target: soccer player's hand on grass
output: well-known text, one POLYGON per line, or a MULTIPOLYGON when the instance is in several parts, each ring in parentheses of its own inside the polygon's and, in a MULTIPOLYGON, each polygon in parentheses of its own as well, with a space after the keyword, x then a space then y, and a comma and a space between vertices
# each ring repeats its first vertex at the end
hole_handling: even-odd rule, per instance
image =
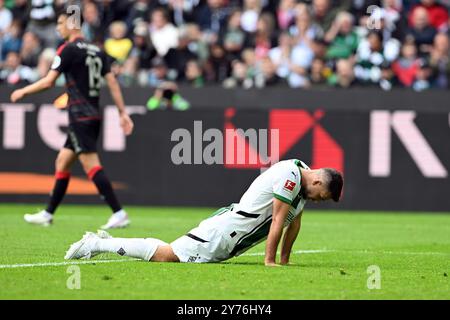
POLYGON ((13 91, 10 97, 11 102, 15 103, 16 102, 24 97, 24 94, 22 90, 20 89, 18 89, 13 91))
POLYGON ((120 124, 125 134, 126 135, 130 135, 132 132, 134 127, 134 123, 126 112, 124 112, 120 114, 120 124))

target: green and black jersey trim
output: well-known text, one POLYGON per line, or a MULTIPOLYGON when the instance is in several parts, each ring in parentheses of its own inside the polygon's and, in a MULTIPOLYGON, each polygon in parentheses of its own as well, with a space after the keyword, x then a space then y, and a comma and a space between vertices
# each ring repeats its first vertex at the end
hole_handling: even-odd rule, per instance
POLYGON ((230 256, 235 256, 239 253, 243 252, 264 240, 267 236, 269 232, 272 220, 272 216, 269 216, 252 230, 248 233, 244 235, 239 239, 234 248, 230 254, 230 256))
POLYGON ((291 202, 293 201, 287 198, 282 196, 275 193, 273 194, 275 198, 285 203, 289 204, 293 203, 291 202))
POLYGON ((232 205, 225 207, 223 207, 217 210, 212 214, 211 215, 210 217, 217 216, 215 215, 220 215, 228 211, 232 210, 234 206, 233 207, 233 203, 232 205))
POLYGON ((300 167, 304 169, 308 169, 307 168, 303 166, 302 161, 301 161, 297 159, 294 160, 295 166, 296 164, 299 168, 300 167))

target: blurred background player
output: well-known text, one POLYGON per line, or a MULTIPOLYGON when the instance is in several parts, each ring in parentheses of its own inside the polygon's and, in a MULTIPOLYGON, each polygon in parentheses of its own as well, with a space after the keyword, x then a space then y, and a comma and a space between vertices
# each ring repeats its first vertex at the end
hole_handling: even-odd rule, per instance
POLYGON ((126 135, 132 134, 133 123, 126 111, 121 91, 119 85, 110 69, 111 58, 98 47, 85 41, 82 37, 80 28, 81 22, 79 17, 63 13, 58 17, 57 30, 61 37, 66 41, 58 50, 50 70, 46 76, 40 80, 23 88, 16 90, 11 94, 11 101, 15 102, 29 95, 52 87, 61 73, 65 74, 67 94, 69 98, 67 105, 69 117, 68 137, 64 146, 60 151, 56 160, 56 181, 46 209, 34 214, 25 214, 24 219, 29 223, 47 226, 53 222, 53 215, 65 194, 69 183, 71 168, 76 159, 79 159, 85 172, 96 186, 103 199, 111 207, 113 214, 108 221, 102 228, 107 229, 127 226, 130 222, 127 213, 123 210, 103 169, 98 156, 96 146, 100 130, 101 120, 99 106, 99 92, 102 79, 105 79, 120 115, 120 124, 126 135))

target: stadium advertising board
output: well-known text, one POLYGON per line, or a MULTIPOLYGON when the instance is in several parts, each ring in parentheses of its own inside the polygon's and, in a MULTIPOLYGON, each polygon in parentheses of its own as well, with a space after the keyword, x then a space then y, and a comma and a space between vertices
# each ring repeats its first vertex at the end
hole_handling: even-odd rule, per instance
MULTIPOLYGON (((450 149, 445 141, 450 137, 450 115, 448 111, 416 107, 396 109, 379 105, 375 108, 329 108, 322 98, 322 107, 299 105, 297 109, 292 106, 293 97, 286 98, 292 103, 257 109, 258 99, 254 100, 254 108, 231 105, 227 107, 195 107, 186 112, 164 111, 147 111, 142 98, 146 93, 136 89, 137 94, 126 94, 128 107, 136 126, 134 134, 126 138, 121 132, 114 106, 106 105, 103 110, 103 125, 99 148, 104 163, 121 199, 127 204, 164 205, 219 206, 236 202, 252 180, 266 167, 280 159, 295 158, 301 159, 313 168, 327 166, 343 171, 345 178, 344 197, 339 209, 377 210, 450 211, 449 189, 450 149)), ((34 100, 12 105, 7 100, 8 90, 2 89, 0 111, 0 201, 44 202, 52 186, 54 169, 52 165, 57 150, 64 144, 67 121, 65 111, 55 108, 52 103, 58 94, 54 91, 39 95, 34 100)), ((68 202, 77 202, 82 197, 84 202, 99 203, 96 190, 77 164, 69 189, 68 202)), ((347 103, 351 104, 353 96, 347 93, 347 103)), ((325 205, 334 209, 333 204, 325 205)), ((340 96, 341 105, 344 98, 340 96)))

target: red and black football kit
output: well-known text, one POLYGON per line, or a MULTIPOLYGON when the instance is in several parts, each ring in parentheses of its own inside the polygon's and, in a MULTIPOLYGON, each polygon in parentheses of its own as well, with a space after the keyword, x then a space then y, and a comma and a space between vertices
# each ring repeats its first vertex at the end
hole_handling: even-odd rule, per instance
POLYGON ((100 129, 101 120, 99 104, 99 92, 103 77, 110 71, 111 59, 105 52, 98 47, 85 41, 81 38, 78 38, 73 41, 63 44, 58 50, 54 61, 52 65, 52 69, 64 74, 66 81, 66 88, 68 96, 68 101, 67 106, 69 117, 68 137, 64 147, 72 150, 78 154, 84 152, 96 152, 96 147, 100 129))
MULTIPOLYGON (((60 47, 50 69, 60 72, 65 75, 68 98, 67 108, 69 117, 68 137, 64 147, 73 150, 77 155, 81 153, 97 152, 97 142, 100 131, 101 120, 99 104, 99 93, 103 78, 109 72, 112 59, 102 50, 98 47, 85 41, 81 37, 66 43, 60 47)), ((114 213, 121 210, 121 206, 116 197, 110 182, 101 166, 96 166, 87 173, 88 177, 93 181, 102 197, 108 204, 114 213)), ((56 172, 56 182, 47 207, 47 212, 53 214, 66 193, 70 178, 70 172, 56 172)))

